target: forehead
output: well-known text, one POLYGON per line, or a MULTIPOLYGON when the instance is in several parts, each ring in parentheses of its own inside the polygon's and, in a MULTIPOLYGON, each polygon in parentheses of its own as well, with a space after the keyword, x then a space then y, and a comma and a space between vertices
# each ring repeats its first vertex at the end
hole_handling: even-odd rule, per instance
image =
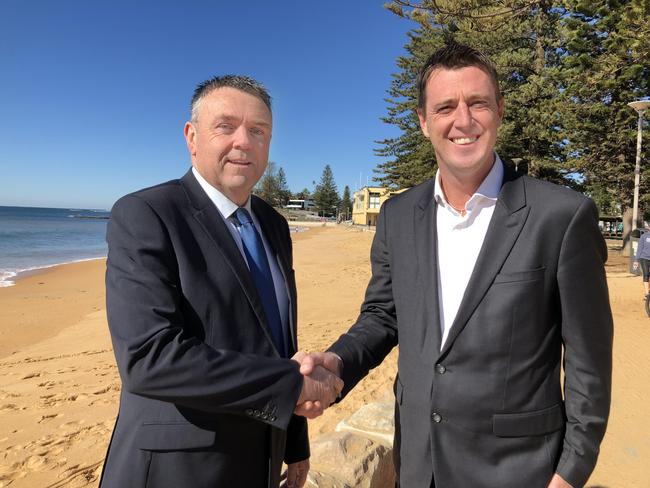
POLYGON ((268 123, 270 123, 272 116, 270 111, 264 102, 256 96, 238 89, 230 87, 221 87, 213 90, 203 97, 199 104, 199 117, 207 115, 215 116, 226 115, 235 117, 248 118, 268 123))
POLYGON ((489 97, 496 101, 496 87, 492 79, 486 72, 479 68, 474 66, 471 66, 454 69, 440 68, 433 70, 427 81, 426 90, 427 103, 442 99, 474 96, 489 97))

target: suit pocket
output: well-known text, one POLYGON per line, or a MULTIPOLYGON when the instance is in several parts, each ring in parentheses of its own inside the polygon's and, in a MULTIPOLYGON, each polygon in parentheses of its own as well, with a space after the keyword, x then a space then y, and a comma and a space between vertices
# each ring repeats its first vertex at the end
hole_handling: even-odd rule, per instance
POLYGON ((565 423, 563 404, 560 403, 551 407, 535 411, 519 413, 497 414, 493 414, 493 432, 496 436, 503 437, 512 437, 535 436, 547 434, 561 429, 565 423))
POLYGON ((544 267, 534 269, 530 270, 525 270, 514 272, 501 273, 497 274, 494 280, 494 283, 503 283, 516 282, 529 281, 540 280, 543 278, 546 268, 544 267))
POLYGON ((215 441, 216 433, 213 431, 206 430, 189 423, 180 423, 144 423, 139 427, 136 441, 138 448, 143 450, 160 451, 185 450, 190 449, 205 448, 213 445, 215 441))

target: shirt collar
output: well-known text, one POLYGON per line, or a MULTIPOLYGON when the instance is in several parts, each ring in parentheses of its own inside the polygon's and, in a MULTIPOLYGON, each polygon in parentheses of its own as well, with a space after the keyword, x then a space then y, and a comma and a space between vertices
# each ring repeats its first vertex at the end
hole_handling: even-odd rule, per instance
MULTIPOLYGON (((225 219, 229 219, 239 207, 238 205, 233 202, 217 189, 205 180, 201 174, 197 171, 195 167, 192 167, 192 172, 200 185, 210 199, 214 204, 225 219)), ((251 201, 250 196, 244 206, 244 207, 252 216, 251 201)))
MULTIPOLYGON (((490 171, 475 192, 468 201, 468 205, 480 199, 488 199, 496 202, 501 188, 504 174, 503 164, 499 156, 495 152, 495 160, 490 171)), ((440 178, 440 172, 438 168, 435 176, 434 195, 436 202, 455 212, 447 200, 442 189, 440 178)))

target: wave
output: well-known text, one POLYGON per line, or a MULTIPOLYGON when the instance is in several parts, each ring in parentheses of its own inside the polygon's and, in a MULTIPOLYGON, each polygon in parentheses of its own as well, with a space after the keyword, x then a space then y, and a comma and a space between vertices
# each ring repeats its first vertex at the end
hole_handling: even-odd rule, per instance
POLYGON ((101 257, 96 257, 79 259, 57 263, 20 269, 15 271, 4 270, 0 270, 0 288, 14 286, 16 278, 21 278, 21 275, 25 275, 51 268, 63 265, 95 260, 100 259, 105 259, 105 256, 101 257))
POLYGON ((18 273, 17 272, 5 271, 0 271, 0 287, 7 287, 12 286, 16 283, 11 279, 18 275, 18 273))

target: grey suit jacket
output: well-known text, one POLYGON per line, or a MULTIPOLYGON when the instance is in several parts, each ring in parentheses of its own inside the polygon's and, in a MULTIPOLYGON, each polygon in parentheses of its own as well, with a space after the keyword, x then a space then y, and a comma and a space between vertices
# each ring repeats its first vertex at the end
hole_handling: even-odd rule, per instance
MULTIPOLYGON (((262 304, 244 260, 221 216, 190 171, 182 178, 120 198, 113 208, 107 234, 109 249, 106 278, 108 322, 123 387, 118 418, 105 462, 101 485, 106 488, 151 487, 155 488, 278 487, 282 461, 294 462, 309 458, 306 419, 292 415, 303 382, 296 362, 279 357, 271 338, 262 304)), ((284 276, 290 302, 291 349, 296 350, 296 291, 287 221, 261 200, 253 196, 252 205, 284 276)))
POLYGON ((401 486, 408 488, 436 486, 440 488, 544 488, 556 471, 576 488, 583 485, 593 470, 607 422, 610 401, 612 325, 604 267, 607 249, 597 227, 597 210, 590 199, 564 188, 517 174, 506 168, 504 181, 488 231, 454 323, 442 351, 439 316, 436 239, 436 204, 433 197, 434 181, 427 182, 386 202, 381 211, 371 253, 372 275, 357 323, 331 347, 344 361, 345 394, 395 346, 399 344, 398 376, 395 383, 396 403, 395 457, 401 486), (565 389, 559 380, 564 348, 565 389))

